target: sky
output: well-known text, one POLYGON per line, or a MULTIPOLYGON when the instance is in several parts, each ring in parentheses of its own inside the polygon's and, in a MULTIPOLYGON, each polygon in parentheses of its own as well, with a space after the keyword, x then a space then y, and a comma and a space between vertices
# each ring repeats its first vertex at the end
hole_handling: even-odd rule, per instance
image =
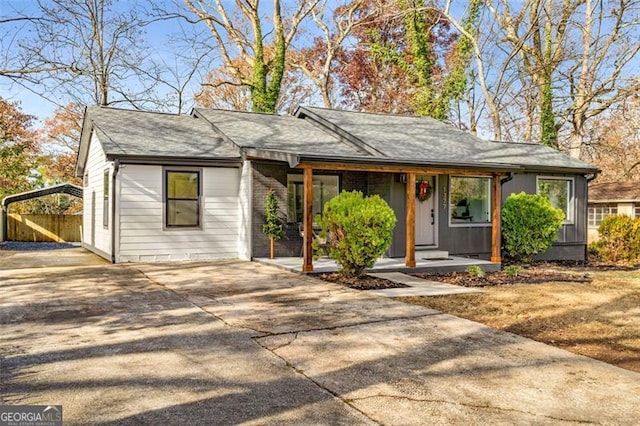
MULTIPOLYGON (((35 116, 37 120, 37 125, 42 124, 45 119, 52 116, 56 108, 56 102, 65 104, 69 101, 53 97, 48 100, 33 91, 41 90, 39 86, 27 84, 22 85, 0 76, 0 97, 12 101, 18 101, 23 112, 35 116)), ((151 46, 150 54, 158 61, 164 61, 168 67, 182 71, 182 66, 175 53, 184 53, 184 50, 172 45, 170 39, 175 38, 178 34, 183 33, 182 28, 191 31, 190 25, 174 20, 166 20, 151 24, 145 28, 145 41, 151 46)), ((21 11, 27 14, 38 14, 38 6, 36 0, 0 0, 0 17, 14 16, 21 11)), ((14 30, 2 30, 0 37, 6 37, 1 48, 7 50, 1 54, 15 56, 19 50, 16 45, 26 37, 30 37, 32 33, 25 31, 25 26, 22 26, 19 32, 14 30), (7 31, 20 34, 20 36, 11 43, 8 42, 7 31)), ((119 1, 117 7, 125 9, 141 5, 134 0, 119 1)), ((191 96, 199 87, 199 80, 193 82, 190 92, 191 96)), ((170 1, 156 1, 154 5, 164 5, 171 6, 170 1)), ((159 96, 168 88, 158 88, 159 96)), ((210 34, 203 34, 203 37, 211 37, 210 34)))

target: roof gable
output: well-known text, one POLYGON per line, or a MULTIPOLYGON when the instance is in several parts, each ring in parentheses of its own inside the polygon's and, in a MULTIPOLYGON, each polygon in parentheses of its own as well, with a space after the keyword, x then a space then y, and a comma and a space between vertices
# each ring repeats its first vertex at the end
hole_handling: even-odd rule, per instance
POLYGON ((78 170, 82 168, 91 132, 96 132, 107 158, 142 157, 237 159, 241 157, 239 148, 213 130, 209 123, 192 115, 182 115, 148 112, 93 106, 86 109, 79 153, 78 170))

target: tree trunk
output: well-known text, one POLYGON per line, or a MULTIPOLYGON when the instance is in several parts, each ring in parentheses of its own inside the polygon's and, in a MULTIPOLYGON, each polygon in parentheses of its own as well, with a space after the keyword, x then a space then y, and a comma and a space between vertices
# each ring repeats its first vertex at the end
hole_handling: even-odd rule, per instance
POLYGON ((270 238, 270 259, 274 259, 275 257, 275 240, 274 238, 270 238))
POLYGON ((583 143, 583 134, 579 131, 573 130, 569 137, 569 154, 572 158, 581 159, 581 150, 583 143))

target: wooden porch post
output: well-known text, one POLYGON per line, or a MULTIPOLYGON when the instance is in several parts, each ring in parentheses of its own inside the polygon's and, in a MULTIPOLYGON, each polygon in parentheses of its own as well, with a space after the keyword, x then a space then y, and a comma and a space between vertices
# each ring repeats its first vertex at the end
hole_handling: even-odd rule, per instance
POLYGON ((493 206, 492 215, 492 243, 491 262, 501 263, 501 202, 502 198, 501 191, 501 175, 494 175, 492 179, 492 193, 493 197, 492 202, 493 206))
POLYGON ((313 181, 313 173, 311 168, 305 168, 303 178, 303 194, 304 192, 303 201, 304 205, 303 210, 303 266, 302 268, 303 272, 313 272, 313 253, 312 249, 313 233, 313 181))
POLYGON ((415 201, 416 175, 413 173, 407 173, 406 186, 406 248, 405 265, 408 267, 416 267, 415 252, 415 201))

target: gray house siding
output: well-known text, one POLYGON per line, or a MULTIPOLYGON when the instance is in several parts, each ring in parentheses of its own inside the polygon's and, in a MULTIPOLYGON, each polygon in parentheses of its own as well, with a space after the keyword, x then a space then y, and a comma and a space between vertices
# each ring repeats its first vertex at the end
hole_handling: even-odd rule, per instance
MULTIPOLYGON (((358 172, 324 171, 316 174, 340 175, 340 190, 359 190, 366 194, 378 194, 394 209, 397 219, 391 246, 387 253, 388 257, 404 257, 406 248, 405 224, 406 218, 406 186, 399 178, 399 174, 358 172)), ((436 203, 438 222, 438 248, 455 255, 489 259, 491 247, 491 226, 450 226, 448 201, 449 175, 439 175, 437 184, 436 203)), ((287 217, 287 174, 301 174, 301 170, 291 169, 284 163, 253 162, 253 221, 253 245, 252 249, 253 257, 267 257, 269 253, 269 240, 262 232, 266 196, 269 189, 276 191, 283 219, 287 217)), ((550 250, 537 257, 541 259, 574 260, 583 260, 585 255, 586 239, 586 179, 579 175, 556 175, 546 174, 543 176, 570 177, 574 179, 574 223, 563 225, 558 235, 558 240, 550 250)), ((302 244, 298 223, 285 223, 285 237, 276 242, 276 256, 300 256, 302 244)), ((503 185, 502 202, 511 194, 520 192, 537 193, 537 173, 526 173, 514 175, 513 179, 503 185)))
POLYGON ((440 230, 438 243, 439 249, 448 251, 452 255, 475 257, 486 259, 490 259, 491 243, 491 226, 449 226, 449 219, 450 214, 449 209, 448 195, 449 187, 449 175, 440 175, 438 182, 438 193, 440 196, 438 200, 439 218, 438 225, 440 230))
POLYGON ((570 260, 581 261, 585 259, 587 234, 587 208, 586 204, 587 196, 587 181, 585 177, 581 175, 561 174, 547 174, 526 173, 514 175, 513 179, 503 185, 503 190, 502 197, 503 203, 510 194, 523 191, 535 194, 537 191, 537 176, 552 177, 565 177, 574 179, 573 209, 573 223, 564 224, 558 233, 557 241, 553 245, 548 251, 537 256, 539 260, 570 260))

